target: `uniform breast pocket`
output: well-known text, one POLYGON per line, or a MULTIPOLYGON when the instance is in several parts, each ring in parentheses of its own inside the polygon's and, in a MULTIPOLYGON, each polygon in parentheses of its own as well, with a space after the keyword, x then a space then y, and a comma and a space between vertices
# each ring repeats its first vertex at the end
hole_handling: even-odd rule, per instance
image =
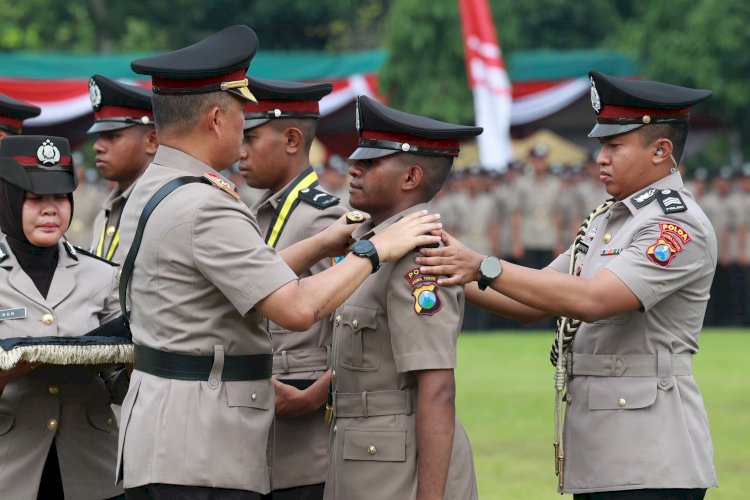
POLYGON ((361 371, 375 371, 380 367, 381 357, 381 333, 377 328, 377 317, 378 307, 346 304, 342 312, 342 323, 340 331, 341 337, 341 358, 342 365, 349 369, 361 371))
POLYGON ((344 438, 343 459, 348 460, 392 462, 404 462, 406 458, 406 430, 386 430, 364 429, 346 429, 344 438))

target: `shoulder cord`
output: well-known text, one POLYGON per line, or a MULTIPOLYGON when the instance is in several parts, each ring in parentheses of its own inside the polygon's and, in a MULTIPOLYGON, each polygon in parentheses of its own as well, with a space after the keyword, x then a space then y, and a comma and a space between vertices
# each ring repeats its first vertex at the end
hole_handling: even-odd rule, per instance
MULTIPOLYGON (((574 337, 581 323, 580 320, 560 316, 557 321, 556 337, 550 352, 550 360, 555 368, 555 435, 553 445, 555 452, 555 472, 558 477, 558 486, 562 491, 564 480, 563 421, 563 396, 567 383, 567 373, 566 368, 568 355, 571 349, 574 337)), ((592 222, 601 215, 607 212, 614 203, 615 199, 609 199, 592 211, 580 226, 570 250, 570 259, 568 273, 574 276, 576 258, 581 246, 583 239, 586 235, 592 222)))

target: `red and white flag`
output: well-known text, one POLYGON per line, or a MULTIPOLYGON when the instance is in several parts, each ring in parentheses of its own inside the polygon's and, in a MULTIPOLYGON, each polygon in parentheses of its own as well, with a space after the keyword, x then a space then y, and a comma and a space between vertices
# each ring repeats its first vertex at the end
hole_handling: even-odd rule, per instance
POLYGON ((508 161, 512 159, 512 152, 509 132, 511 115, 511 85, 507 74, 493 21, 487 0, 458 0, 462 24, 468 80, 473 92, 474 100, 476 125, 484 128, 484 132, 478 137, 478 146, 481 164, 486 167, 502 171, 506 169, 508 161))

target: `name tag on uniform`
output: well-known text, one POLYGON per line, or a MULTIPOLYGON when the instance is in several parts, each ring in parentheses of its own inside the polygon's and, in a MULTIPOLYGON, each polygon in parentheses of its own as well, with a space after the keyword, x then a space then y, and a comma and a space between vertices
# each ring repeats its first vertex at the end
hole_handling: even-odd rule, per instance
POLYGON ((5 320, 21 319, 26 318, 26 307, 19 307, 21 308, 6 309, 0 310, 0 321, 5 320))

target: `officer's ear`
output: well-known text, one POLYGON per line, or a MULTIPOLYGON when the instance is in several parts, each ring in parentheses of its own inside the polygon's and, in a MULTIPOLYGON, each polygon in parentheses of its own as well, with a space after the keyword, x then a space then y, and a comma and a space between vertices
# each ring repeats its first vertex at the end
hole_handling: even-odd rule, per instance
POLYGON ((412 164, 405 167, 404 172, 402 176, 401 189, 405 191, 409 191, 417 189, 422 185, 424 178, 424 173, 421 167, 414 164, 412 164))
POLYGON ((144 137, 145 146, 145 150, 146 154, 150 156, 154 156, 159 144, 156 132, 155 127, 149 127, 149 129, 146 133, 144 137))
POLYGON ((671 140, 667 138, 657 138, 652 145, 653 149, 653 162, 657 165, 662 165, 665 161, 670 164, 672 163, 671 156, 673 152, 673 144, 671 140))
POLYGON ((286 152, 292 155, 297 154, 300 150, 304 148, 304 144, 305 140, 304 136, 302 132, 299 128, 295 127, 289 127, 284 130, 283 134, 286 144, 286 152))

